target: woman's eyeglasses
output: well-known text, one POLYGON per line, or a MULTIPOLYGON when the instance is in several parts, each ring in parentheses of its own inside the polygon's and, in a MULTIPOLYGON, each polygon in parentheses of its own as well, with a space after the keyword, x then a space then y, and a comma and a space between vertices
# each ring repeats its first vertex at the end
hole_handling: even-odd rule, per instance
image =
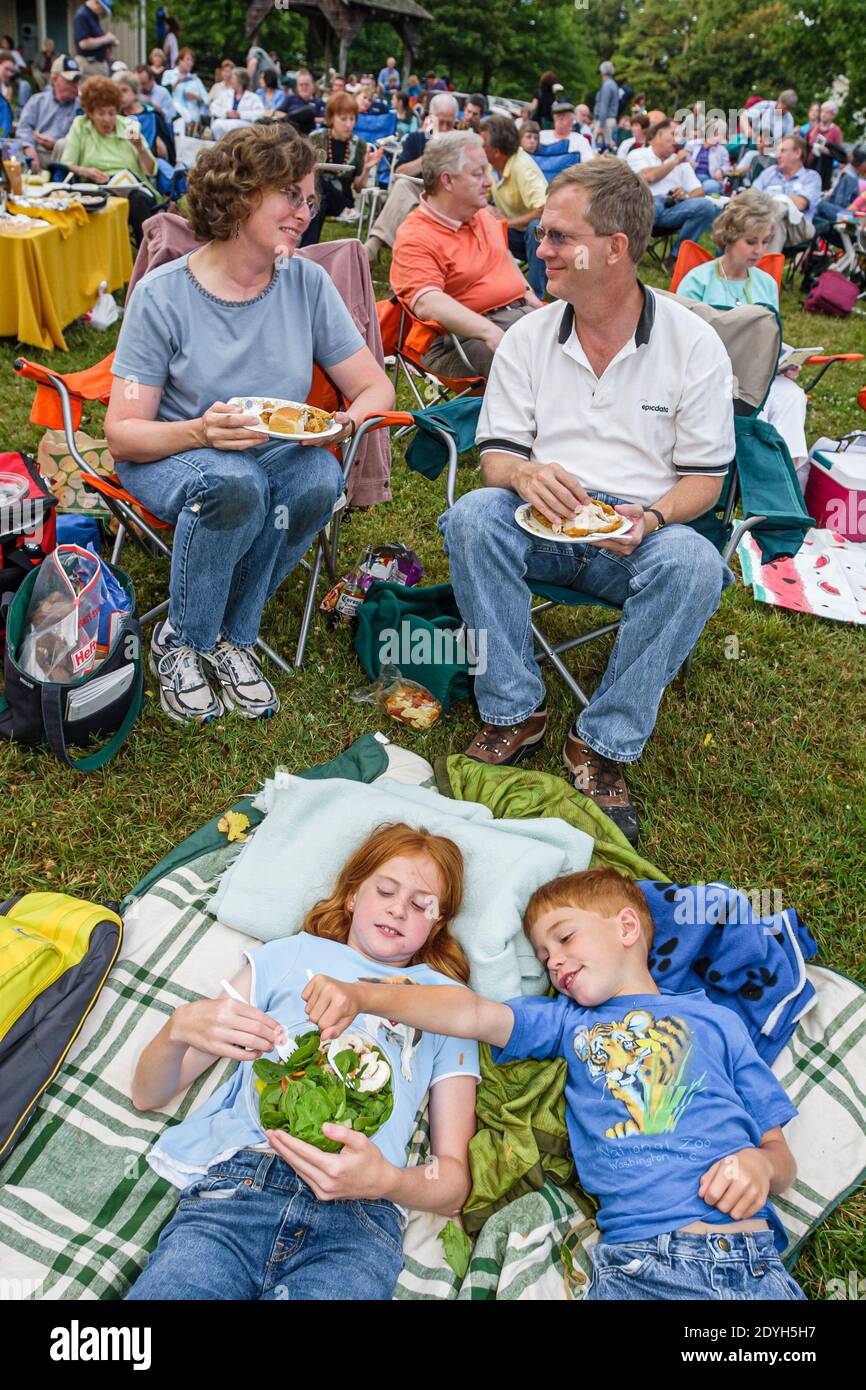
POLYGON ((294 211, 298 211, 305 203, 310 212, 311 218, 316 216, 320 206, 319 201, 316 197, 304 198, 302 194, 296 189, 287 189, 282 191, 283 195, 289 203, 290 208, 294 211))

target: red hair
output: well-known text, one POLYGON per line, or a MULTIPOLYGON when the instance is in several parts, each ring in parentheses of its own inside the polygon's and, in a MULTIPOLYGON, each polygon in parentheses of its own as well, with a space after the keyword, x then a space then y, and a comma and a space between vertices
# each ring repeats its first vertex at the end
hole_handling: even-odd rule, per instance
POLYGON ((572 873, 553 880, 535 890, 528 903, 524 916, 524 931, 528 937, 540 916, 554 907, 573 907, 611 917, 615 916, 625 907, 632 907, 639 916, 643 935, 648 949, 652 947, 654 936, 654 925, 645 894, 636 882, 610 867, 572 873))
POLYGON ((400 855, 431 858, 439 871, 443 890, 439 900, 440 914, 423 945, 410 961, 410 965, 423 964, 465 984, 469 978, 469 965, 461 947, 449 932, 449 923, 459 909, 462 898, 464 869, 461 851, 453 841, 422 828, 417 830, 402 822, 379 827, 354 853, 340 871, 332 896, 317 903, 306 916, 302 930, 314 935, 347 944, 352 917, 346 905, 350 897, 389 859, 400 855))

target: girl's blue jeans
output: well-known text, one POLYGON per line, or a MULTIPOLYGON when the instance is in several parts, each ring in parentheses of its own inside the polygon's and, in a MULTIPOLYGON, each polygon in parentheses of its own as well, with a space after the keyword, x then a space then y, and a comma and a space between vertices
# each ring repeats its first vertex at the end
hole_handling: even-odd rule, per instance
POLYGON ((246 1149, 209 1169, 206 1176, 182 1190, 176 1212, 162 1232, 157 1247, 127 1297, 131 1300, 390 1300, 403 1263, 401 1223, 397 1207, 388 1200, 320 1201, 289 1165, 275 1154, 246 1149))

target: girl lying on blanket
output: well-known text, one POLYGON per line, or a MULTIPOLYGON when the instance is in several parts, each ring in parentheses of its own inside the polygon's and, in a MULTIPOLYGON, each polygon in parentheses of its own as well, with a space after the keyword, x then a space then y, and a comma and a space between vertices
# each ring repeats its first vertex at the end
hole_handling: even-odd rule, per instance
POLYGON ((129 1299, 389 1299, 402 1267, 403 1208, 447 1214, 458 1212, 469 1193, 468 1144, 475 1127, 475 1090, 479 1078, 477 1045, 367 1017, 338 1050, 322 1051, 301 1037, 311 1029, 300 993, 316 972, 349 982, 364 979, 405 985, 466 983, 469 964, 448 930, 462 897, 463 865, 460 849, 449 839, 399 824, 379 828, 343 866, 332 895, 311 909, 299 934, 264 945, 247 956, 247 962, 230 984, 249 1004, 225 997, 180 1006, 144 1051, 133 1076, 132 1103, 142 1111, 163 1107, 221 1057, 241 1062, 231 1079, 159 1139, 148 1157, 152 1168, 182 1189, 178 1206, 129 1299), (278 1112, 280 1093, 293 1083, 313 1089, 309 1068, 353 1125, 322 1123, 317 1131, 337 1152, 327 1152, 284 1131, 261 1128, 258 1115, 278 1112), (407 1169, 406 1149, 428 1087, 432 1163, 407 1169), (364 1041, 372 1056, 359 1066, 347 1064, 347 1051, 364 1041), (274 1086, 281 1058, 298 1069, 274 1086), (365 1121, 376 1112, 386 1117, 375 1130, 365 1121), (366 1105, 374 1086, 386 1104, 366 1105), (266 1109, 269 1084, 277 1100, 266 1109))

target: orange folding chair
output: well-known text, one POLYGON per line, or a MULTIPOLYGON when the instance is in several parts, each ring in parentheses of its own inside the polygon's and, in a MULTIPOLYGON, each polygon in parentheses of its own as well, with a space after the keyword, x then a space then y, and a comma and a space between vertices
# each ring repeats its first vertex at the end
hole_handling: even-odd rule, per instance
POLYGON ((465 376, 455 378, 445 377, 425 366, 422 359, 434 340, 446 334, 446 330, 439 324, 417 318, 396 295, 376 303, 385 356, 394 356, 394 384, 396 392, 402 374, 420 410, 454 396, 483 393, 487 382, 473 367, 456 335, 448 334, 454 348, 466 369, 465 376), (422 389, 419 379, 426 384, 422 389))
MULTIPOLYGON (((681 244, 671 281, 670 292, 676 293, 679 285, 687 273, 698 266, 714 259, 713 254, 698 244, 688 239, 681 244)), ((774 278, 780 288, 785 257, 780 253, 768 253, 758 263, 758 267, 774 278)))
MULTIPOLYGON (((679 285, 690 270, 713 259, 712 254, 693 241, 686 240, 682 243, 671 280, 670 291, 676 293, 679 285)), ((837 362, 851 363, 863 360, 863 353, 843 353, 841 354, 815 355, 807 359, 806 365, 821 368, 811 381, 803 387, 807 397, 831 365, 837 362)), ((786 259, 782 253, 768 253, 757 263, 758 267, 773 277, 780 289, 786 259)))
MULTIPOLYGON (((68 449, 80 471, 85 487, 99 494, 118 525, 110 561, 117 564, 127 536, 131 534, 139 543, 170 560, 172 525, 152 515, 124 488, 115 474, 107 477, 96 471, 80 453, 75 438, 85 400, 107 405, 112 385, 113 353, 87 370, 63 375, 21 357, 15 360, 14 369, 19 375, 36 383, 37 388, 29 419, 35 424, 63 430, 68 449)), ((333 583, 336 579, 336 561, 341 513, 346 503, 346 488, 361 439, 372 429, 385 427, 388 421, 377 417, 366 422, 363 431, 357 431, 345 453, 337 447, 332 450, 343 466, 344 492, 335 505, 328 527, 319 532, 315 542, 312 560, 302 560, 310 575, 293 667, 302 667, 323 560, 333 583)), ((342 403, 335 388, 319 367, 315 367, 309 402, 327 410, 340 408, 342 403)), ((292 667, 259 636, 257 646, 287 674, 292 674, 292 667)), ((169 608, 168 598, 140 617, 142 627, 156 619, 169 608)))

